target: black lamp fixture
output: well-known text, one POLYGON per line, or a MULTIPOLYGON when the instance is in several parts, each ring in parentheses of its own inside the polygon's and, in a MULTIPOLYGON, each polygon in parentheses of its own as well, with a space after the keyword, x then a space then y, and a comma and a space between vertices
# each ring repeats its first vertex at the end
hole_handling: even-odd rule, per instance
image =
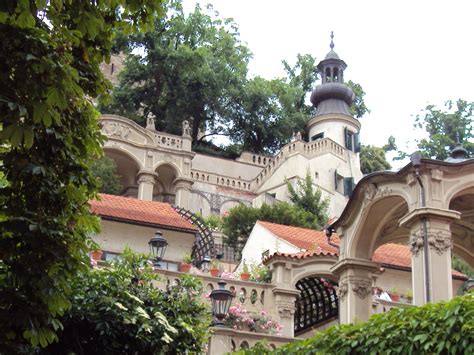
POLYGON ((159 263, 162 259, 165 253, 168 244, 167 240, 163 237, 161 232, 157 231, 154 236, 148 243, 150 248, 150 252, 153 256, 154 260, 153 261, 153 265, 156 267, 160 267, 159 263))
POLYGON ((227 314, 229 310, 232 301, 233 295, 231 291, 225 289, 226 282, 222 280, 218 281, 219 288, 212 291, 210 295, 210 298, 212 302, 212 314, 216 320, 213 321, 213 325, 223 327, 224 325, 223 321, 227 314))
POLYGON ((201 263, 201 270, 206 273, 209 272, 211 260, 209 256, 207 255, 205 255, 202 260, 201 263))

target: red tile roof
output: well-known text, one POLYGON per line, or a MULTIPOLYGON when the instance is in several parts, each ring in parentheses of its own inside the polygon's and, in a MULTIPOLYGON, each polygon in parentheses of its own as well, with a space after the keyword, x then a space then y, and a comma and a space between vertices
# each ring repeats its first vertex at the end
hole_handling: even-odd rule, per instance
MULTIPOLYGON (((403 245, 399 244, 388 243, 383 245, 376 249, 373 255, 372 260, 380 263, 393 266, 397 266, 411 269, 411 253, 408 246, 403 245)), ((453 269, 451 275, 461 277, 467 277, 462 273, 453 269)))
POLYGON ((308 251, 297 253, 284 253, 276 252, 273 254, 267 257, 264 261, 265 264, 274 259, 275 258, 280 257, 292 259, 304 259, 315 256, 324 256, 337 257, 338 255, 337 253, 333 253, 324 251, 319 247, 314 251, 308 251))
MULTIPOLYGON (((338 256, 338 250, 327 244, 325 233, 322 231, 298 227, 282 225, 268 222, 258 221, 258 223, 280 238, 305 251, 297 253, 274 253, 266 259, 266 262, 278 256, 294 259, 303 259, 316 256, 338 256)), ((376 262, 392 266, 396 266, 411 269, 411 253, 407 245, 389 243, 381 246, 375 251, 372 260, 376 262)), ((339 239, 337 235, 333 234, 330 240, 336 244, 339 244, 339 239)), ((453 269, 452 272, 453 276, 466 277, 465 275, 453 269)))
MULTIPOLYGON (((327 243, 325 233, 322 231, 298 227, 284 225, 261 221, 256 221, 279 238, 284 240, 301 249, 308 251, 315 251, 319 246, 323 252, 336 253, 339 251, 327 243)), ((339 239, 337 236, 331 238, 335 243, 339 243, 339 239)))
POLYGON ((169 204, 160 202, 140 200, 126 197, 103 194, 99 194, 100 200, 94 200, 90 201, 91 211, 96 214, 106 218, 116 219, 125 222, 133 222, 147 224, 154 226, 159 226, 168 227, 171 229, 175 229, 193 232, 197 231, 196 227, 185 219, 169 204))

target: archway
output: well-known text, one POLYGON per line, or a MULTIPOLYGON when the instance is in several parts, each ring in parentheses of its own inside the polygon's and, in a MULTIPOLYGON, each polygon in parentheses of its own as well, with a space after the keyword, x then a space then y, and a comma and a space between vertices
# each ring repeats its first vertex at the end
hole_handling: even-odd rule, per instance
POLYGON ((177 168, 170 164, 165 163, 165 164, 160 165, 154 170, 157 174, 157 179, 156 179, 153 191, 153 200, 164 202, 172 204, 175 204, 176 192, 174 182, 179 175, 177 168))
POLYGON ((117 173, 120 177, 120 182, 123 188, 120 195, 130 197, 137 198, 138 194, 138 185, 136 179, 137 174, 140 169, 140 165, 138 161, 132 156, 127 152, 123 150, 106 147, 104 147, 105 155, 116 163, 117 167, 117 173))
POLYGON ((449 202, 449 209, 457 211, 461 213, 461 218, 457 220, 451 225, 451 229, 453 244, 453 254, 457 255, 467 263, 474 270, 474 181, 472 185, 455 194, 449 202))

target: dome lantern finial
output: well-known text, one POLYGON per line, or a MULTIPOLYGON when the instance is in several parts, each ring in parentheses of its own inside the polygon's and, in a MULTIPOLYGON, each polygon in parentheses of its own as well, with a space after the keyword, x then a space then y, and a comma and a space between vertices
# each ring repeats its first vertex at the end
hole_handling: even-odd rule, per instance
POLYGON ((334 48, 334 41, 333 43, 334 35, 332 30, 331 32, 331 36, 330 34, 331 39, 330 46, 331 50, 335 49, 334 48))

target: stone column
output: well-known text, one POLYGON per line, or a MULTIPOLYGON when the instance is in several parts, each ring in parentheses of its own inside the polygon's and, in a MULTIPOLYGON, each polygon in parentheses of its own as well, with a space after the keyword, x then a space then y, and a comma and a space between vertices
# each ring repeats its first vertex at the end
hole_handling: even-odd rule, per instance
POLYGON ((182 178, 177 178, 173 183, 175 187, 176 194, 175 199, 175 205, 176 205, 183 208, 188 209, 190 208, 189 197, 190 199, 190 190, 194 182, 190 179, 181 177, 182 178))
POLYGON ((148 171, 140 170, 137 175, 139 187, 138 188, 138 199, 143 200, 149 200, 149 201, 153 200, 153 190, 155 182, 155 178, 158 177, 156 173, 152 171, 148 171))
POLYGON ((379 265, 371 261, 361 259, 349 258, 341 260, 332 267, 330 271, 339 276, 339 286, 338 290, 339 304, 339 320, 341 324, 353 323, 357 321, 366 321, 370 317, 372 309, 372 275, 376 273, 379 269, 379 265))
POLYGON ((453 297, 452 288, 451 252, 452 244, 450 226, 452 222, 460 217, 459 212, 447 210, 428 208, 417 208, 401 219, 401 224, 410 227, 411 234, 410 239, 410 246, 412 254, 412 280, 414 300, 414 305, 422 305, 429 302, 437 302, 443 300, 448 300, 453 297), (424 237, 425 231, 427 235, 428 247, 424 247, 424 237), (427 249, 427 255, 425 255, 425 249, 427 249))

